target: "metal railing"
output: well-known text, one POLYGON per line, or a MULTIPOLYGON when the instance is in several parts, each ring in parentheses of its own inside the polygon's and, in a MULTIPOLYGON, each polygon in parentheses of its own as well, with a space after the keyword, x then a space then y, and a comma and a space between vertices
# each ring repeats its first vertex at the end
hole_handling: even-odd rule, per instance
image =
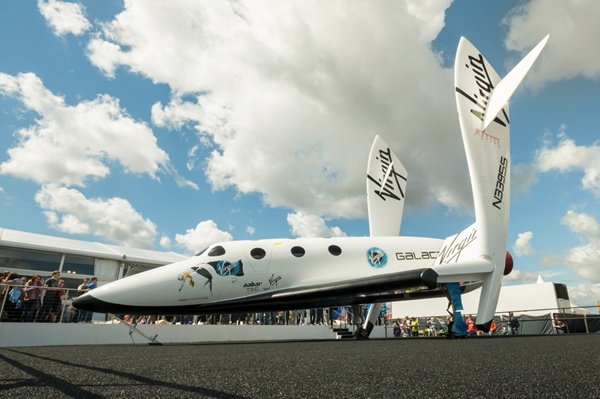
MULTIPOLYGON (((21 298, 12 303, 11 298, 12 289, 16 287, 22 290, 24 286, 0 283, 0 322, 54 322, 58 323, 77 322, 82 322, 81 317, 84 312, 79 311, 72 306, 72 300, 81 294, 74 288, 59 288, 37 287, 40 291, 35 304, 28 304, 21 298), (60 297, 55 303, 50 295, 60 290, 60 297), (51 299, 51 304, 45 303, 44 299, 51 299)), ((235 324, 283 324, 292 325, 327 324, 332 328, 346 327, 354 329, 355 325, 349 318, 352 307, 348 307, 334 323, 330 315, 331 308, 326 308, 321 312, 306 310, 302 318, 293 321, 289 319, 287 312, 276 312, 244 314, 204 315, 163 315, 169 318, 168 324, 235 324), (313 315, 315 320, 311 320, 311 312, 313 315), (318 315, 323 319, 318 320, 318 315)), ((600 315, 594 314, 577 314, 572 310, 581 309, 596 309, 597 306, 580 306, 568 308, 518 309, 513 311, 520 323, 520 334, 554 333, 552 326, 553 315, 558 314, 560 319, 565 322, 567 333, 591 333, 600 331, 600 315), (535 313, 548 312, 540 316, 528 316, 528 312, 535 313)), ((123 320, 135 324, 147 323, 152 324, 158 321, 160 317, 144 316, 135 316, 123 320)), ((498 334, 507 321, 508 311, 497 312, 495 318, 498 328, 498 334)), ((98 318, 100 314, 96 313, 96 321, 109 323, 121 321, 121 314, 118 319, 110 315, 98 318)), ((393 319, 387 319, 382 322, 388 328, 393 328, 393 319)), ((422 331, 426 325, 426 318, 419 318, 422 331)), ((437 320, 444 320, 440 315, 437 320)))

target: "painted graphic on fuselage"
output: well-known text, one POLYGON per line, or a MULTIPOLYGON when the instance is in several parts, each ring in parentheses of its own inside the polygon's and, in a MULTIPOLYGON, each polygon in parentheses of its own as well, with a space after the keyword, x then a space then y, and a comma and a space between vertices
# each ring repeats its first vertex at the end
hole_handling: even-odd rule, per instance
POLYGON ((386 266, 388 259, 388 255, 381 249, 376 247, 372 247, 368 249, 366 254, 367 260, 370 266, 376 269, 380 269, 386 266))
MULTIPOLYGON (((195 266, 191 267, 191 271, 187 271, 180 273, 177 277, 178 281, 183 281, 178 291, 182 290, 187 281, 192 288, 195 284, 193 277, 195 276, 194 272, 207 279, 202 288, 208 285, 212 296, 213 290, 213 275, 204 266, 195 266)), ((217 275, 226 277, 229 276, 244 276, 243 268, 243 264, 241 260, 232 263, 232 262, 225 260, 219 260, 221 261, 216 261, 204 263, 204 265, 208 265, 213 268, 217 275)))
POLYGON ((179 291, 181 291, 187 281, 192 288, 195 284, 192 275, 193 271, 187 271, 178 275, 177 279, 182 282, 181 287, 180 285, 179 291))
POLYGON ((207 264, 211 265, 215 270, 218 275, 223 276, 244 276, 243 268, 243 264, 241 260, 239 260, 233 263, 229 261, 225 260, 219 260, 221 261, 208 262, 207 264))

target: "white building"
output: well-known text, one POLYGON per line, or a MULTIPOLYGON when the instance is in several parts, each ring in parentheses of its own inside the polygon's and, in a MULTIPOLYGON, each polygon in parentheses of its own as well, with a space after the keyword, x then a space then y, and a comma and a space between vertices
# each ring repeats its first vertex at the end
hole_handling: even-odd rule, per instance
MULTIPOLYGON (((532 316, 545 315, 556 312, 572 312, 568 291, 566 285, 557 283, 545 282, 540 277, 536 284, 503 285, 500 294, 496 314, 505 315, 511 310, 516 314, 526 314, 532 316)), ((427 299, 393 302, 391 308, 393 318, 409 316, 420 317, 440 316, 447 314, 448 301, 445 297, 427 299)), ((462 315, 476 314, 478 306, 481 288, 479 288, 462 296, 464 310, 462 315)))
POLYGON ((61 276, 68 288, 76 288, 85 277, 98 276, 100 285, 128 275, 188 258, 176 253, 140 249, 42 235, 0 228, 0 272, 5 271, 15 272, 22 276, 30 277, 36 274, 40 275, 44 278, 50 276, 53 270, 61 270, 61 276))

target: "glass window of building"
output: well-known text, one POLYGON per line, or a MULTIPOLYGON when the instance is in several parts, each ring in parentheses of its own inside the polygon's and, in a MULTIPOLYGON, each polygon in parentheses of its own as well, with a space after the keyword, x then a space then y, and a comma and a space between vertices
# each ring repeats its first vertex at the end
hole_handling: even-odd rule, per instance
POLYGON ((59 269, 62 258, 62 254, 37 251, 4 248, 0 248, 0 269, 9 271, 17 269, 26 270, 31 270, 37 272, 50 272, 54 270, 59 269))
POLYGON ((95 259, 91 257, 83 257, 71 255, 66 255, 64 263, 62 269, 62 274, 77 274, 94 275, 94 271, 95 259))

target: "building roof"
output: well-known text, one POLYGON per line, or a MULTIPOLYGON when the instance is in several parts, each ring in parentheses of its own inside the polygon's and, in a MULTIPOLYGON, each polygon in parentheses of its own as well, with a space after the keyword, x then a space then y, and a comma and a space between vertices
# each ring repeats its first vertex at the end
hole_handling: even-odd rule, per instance
POLYGON ((68 254, 115 260, 125 260, 129 262, 162 265, 182 260, 189 257, 172 252, 166 252, 135 248, 105 244, 57 237, 24 232, 2 228, 0 228, 0 247, 8 247, 33 250, 56 252, 68 254))

